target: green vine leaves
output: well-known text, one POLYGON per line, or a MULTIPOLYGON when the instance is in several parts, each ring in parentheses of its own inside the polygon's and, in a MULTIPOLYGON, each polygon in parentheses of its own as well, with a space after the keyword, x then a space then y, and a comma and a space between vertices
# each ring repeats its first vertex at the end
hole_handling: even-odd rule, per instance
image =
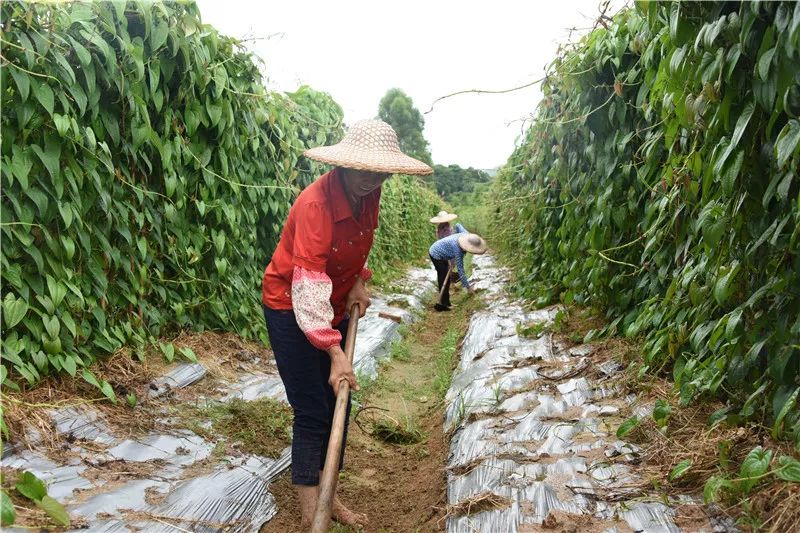
POLYGON ((684 404, 703 396, 719 396, 739 408, 728 413, 730 421, 770 420, 775 434, 800 440, 800 414, 795 406, 800 374, 800 96, 800 5, 792 2, 727 4, 722 2, 682 3, 642 2, 616 16, 608 28, 598 28, 554 60, 542 88, 544 96, 533 123, 495 182, 492 198, 496 234, 514 256, 523 294, 546 304, 559 300, 604 308, 611 320, 606 331, 644 337, 645 345, 639 371, 657 374, 672 370, 684 404))

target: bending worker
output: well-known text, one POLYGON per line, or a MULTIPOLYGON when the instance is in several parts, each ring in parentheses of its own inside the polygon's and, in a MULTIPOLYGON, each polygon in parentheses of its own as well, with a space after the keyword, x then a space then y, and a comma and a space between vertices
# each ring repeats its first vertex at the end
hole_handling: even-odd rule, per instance
POLYGON ((451 309, 449 291, 450 280, 446 273, 450 270, 449 261, 455 261, 462 285, 471 295, 475 291, 470 285, 464 269, 464 256, 467 252, 480 255, 487 251, 486 241, 476 234, 468 233, 456 233, 436 241, 429 249, 429 255, 437 273, 437 280, 438 288, 443 297, 435 306, 436 311, 446 311, 451 309), (444 289, 442 294, 443 285, 444 289))
MULTIPOLYGON (((269 339, 294 417, 292 445, 292 481, 299 500, 301 530, 309 530, 319 494, 319 483, 325 461, 336 400, 334 391, 342 380, 347 380, 354 391, 359 389, 351 364, 343 351, 349 318, 347 312, 356 301, 362 317, 371 301, 365 282, 372 276, 366 265, 377 227, 382 184, 394 173, 424 175, 433 172, 429 166, 402 153, 394 129, 380 120, 366 120, 354 124, 337 145, 313 148, 305 152, 306 157, 335 166, 303 191, 291 207, 279 243, 263 276, 262 299, 269 339)), ((332 516, 343 525, 366 525, 367 516, 351 511, 334 497, 332 516)), ((343 459, 347 428, 346 424, 341 453, 343 459)))
MULTIPOLYGON (((456 223, 454 230, 449 223, 458 218, 457 214, 442 210, 434 217, 430 219, 430 223, 437 224, 437 240, 451 235, 454 233, 469 233, 461 223, 456 223)), ((450 282, 453 283, 460 281, 460 276, 456 269, 455 261, 449 261, 451 271, 450 278, 450 282)))

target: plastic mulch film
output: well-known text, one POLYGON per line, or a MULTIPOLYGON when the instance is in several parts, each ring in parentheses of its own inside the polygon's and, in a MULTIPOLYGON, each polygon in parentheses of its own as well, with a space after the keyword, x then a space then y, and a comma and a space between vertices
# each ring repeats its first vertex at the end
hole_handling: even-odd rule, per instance
MULTIPOLYGON (((269 485, 290 464, 289 448, 276 460, 251 455, 227 456, 221 461, 209 461, 216 445, 187 430, 169 429, 130 439, 121 439, 114 435, 100 412, 89 405, 78 404, 49 411, 55 428, 70 444, 65 454, 59 454, 59 461, 48 457, 45 449, 18 449, 3 459, 3 467, 29 471, 45 482, 49 495, 65 505, 73 520, 83 525, 80 530, 96 531, 142 531, 173 532, 177 530, 206 531, 255 531, 278 511, 275 502, 268 491, 269 485)), ((155 382, 170 383, 170 388, 179 388, 195 383, 199 365, 181 364, 155 382)), ((283 387, 272 391, 280 398, 283 387)), ((27 531, 10 527, 9 531, 27 531)))
POLYGON ((268 490, 269 484, 289 466, 290 452, 288 447, 278 460, 254 457, 232 459, 229 464, 219 464, 206 474, 174 481, 167 477, 133 480, 111 491, 97 495, 74 509, 78 514, 96 520, 88 530, 94 532, 140 530, 166 533, 181 530, 204 532, 228 531, 243 532, 256 531, 277 512, 276 502, 268 490), (119 501, 126 501, 124 511, 119 508, 119 501))
POLYGON ((353 364, 356 374, 371 380, 377 377, 378 364, 389 356, 392 343, 400 339, 400 325, 413 322, 417 317, 411 310, 419 310, 424 306, 425 300, 435 289, 435 270, 416 268, 410 270, 404 278, 395 285, 405 292, 374 296, 365 316, 359 320, 359 324, 353 364))
MULTIPOLYGON (((452 432, 448 462, 448 532, 528 530, 536 526, 563 527, 580 530, 678 532, 674 508, 683 504, 699 505, 690 498, 681 496, 662 503, 649 493, 649 482, 636 473, 639 449, 616 438, 615 432, 621 421, 620 409, 635 402, 635 397, 626 397, 607 381, 622 368, 616 361, 593 363, 594 346, 563 347, 547 332, 535 339, 518 336, 518 327, 552 322, 559 308, 529 312, 503 294, 509 272, 496 266, 490 256, 477 256, 473 263, 475 284, 486 301, 487 309, 473 315, 461 349, 459 363, 446 396, 445 429, 452 432)), ((733 526, 708 519, 700 527, 708 531, 730 531, 733 526)), ((644 414, 651 406, 636 406, 644 414)))
MULTIPOLYGON (((286 448, 277 460, 240 453, 220 455, 215 444, 190 431, 171 426, 175 423, 161 403, 179 389, 187 389, 178 396, 202 403, 227 402, 237 398, 248 401, 269 397, 285 402, 285 391, 273 362, 254 359, 246 365, 240 361, 224 361, 226 368, 238 369, 239 376, 218 379, 219 385, 193 395, 191 386, 207 376, 207 368, 199 363, 175 363, 150 384, 146 403, 155 409, 140 411, 159 419, 158 430, 144 435, 127 438, 114 432, 99 410, 88 404, 80 403, 48 411, 55 429, 63 438, 65 447, 51 456, 34 429, 30 428, 28 442, 34 443, 31 450, 18 443, 4 446, 3 467, 30 471, 46 483, 49 495, 65 505, 75 525, 89 532, 139 531, 172 533, 176 531, 210 532, 214 531, 255 532, 278 511, 268 486, 290 465, 290 449, 286 448)), ((412 323, 434 287, 434 270, 414 269, 396 285, 404 292, 376 297, 359 325, 355 367, 363 376, 376 377, 379 362, 389 355, 392 342, 399 338, 400 323, 412 323)), ((8 527, 8 531, 28 531, 8 527)))
POLYGON ((153 380, 150 389, 149 394, 151 398, 156 398, 168 393, 173 389, 186 387, 200 380, 206 375, 207 371, 205 367, 198 363, 178 363, 177 365, 162 376, 153 380))
POLYGON ((286 393, 279 375, 275 373, 268 374, 264 373, 251 373, 241 376, 237 382, 232 384, 228 385, 226 394, 221 399, 222 402, 228 402, 234 399, 240 399, 246 401, 251 401, 267 397, 286 402, 286 393))

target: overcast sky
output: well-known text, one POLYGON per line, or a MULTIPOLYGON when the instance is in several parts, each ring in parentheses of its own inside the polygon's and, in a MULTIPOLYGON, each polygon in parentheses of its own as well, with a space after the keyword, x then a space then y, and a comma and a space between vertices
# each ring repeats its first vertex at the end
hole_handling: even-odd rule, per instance
MULTIPOLYGON (((402 2, 330 1, 198 0, 204 22, 212 25, 225 34, 239 38, 255 38, 246 44, 266 62, 267 86, 273 90, 290 91, 305 83, 328 93, 343 107, 346 123, 376 116, 380 99, 392 86, 405 90, 421 113, 427 111, 437 97, 467 89, 500 90, 519 86, 543 76, 546 64, 554 58, 559 44, 568 41, 569 29, 591 27, 598 12, 599 0, 491 1, 407 0, 402 2)), ((488 169, 503 165, 513 149, 525 118, 529 118, 541 96, 538 86, 502 95, 472 94, 457 96, 439 102, 425 117, 425 137, 429 142, 434 163, 488 169)))

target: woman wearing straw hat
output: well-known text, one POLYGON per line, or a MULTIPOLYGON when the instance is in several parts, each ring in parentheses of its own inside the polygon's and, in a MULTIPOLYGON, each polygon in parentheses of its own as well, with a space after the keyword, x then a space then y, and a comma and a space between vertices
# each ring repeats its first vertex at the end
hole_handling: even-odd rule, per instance
MULTIPOLYGON (((301 193, 291 208, 278 245, 263 275, 262 299, 270 342, 294 417, 292 448, 292 482, 297 491, 302 515, 301 527, 308 529, 318 497, 318 486, 325 459, 335 405, 334 387, 342 380, 347 380, 354 391, 359 389, 354 372, 343 350, 348 320, 347 310, 357 301, 362 317, 371 301, 365 282, 372 276, 366 265, 377 226, 382 183, 394 173, 425 175, 433 172, 429 166, 402 153, 394 130, 381 120, 365 120, 353 124, 342 141, 335 145, 309 149, 304 153, 309 158, 333 165, 334 169, 321 176, 301 193)), ((366 516, 346 509, 338 499, 334 500, 333 515, 339 522, 350 525, 365 524, 366 516)))
POLYGON ((450 309, 450 303, 449 290, 450 280, 447 273, 450 268, 449 261, 455 261, 462 285, 471 295, 475 291, 470 285, 464 270, 463 258, 466 252, 480 255, 487 251, 486 241, 476 234, 468 233, 457 233, 436 241, 429 249, 430 258, 437 272, 437 279, 439 291, 442 295, 441 301, 435 305, 436 311, 445 311, 450 309))
MULTIPOLYGON (((430 223, 437 224, 437 240, 452 235, 454 230, 449 223, 455 220, 459 215, 449 213, 443 209, 434 217, 430 219, 430 223)), ((449 261, 451 272, 450 277, 450 281, 454 283, 460 281, 460 276, 457 271, 454 261, 449 261)), ((468 233, 465 227, 458 222, 455 227, 455 233, 468 233)))
MULTIPOLYGON (((458 218, 458 214, 452 214, 442 210, 434 217, 430 219, 430 223, 437 224, 437 240, 449 236, 453 233, 453 229, 449 223, 458 218)), ((455 233, 465 233, 468 231, 458 222, 455 227, 455 233)))

